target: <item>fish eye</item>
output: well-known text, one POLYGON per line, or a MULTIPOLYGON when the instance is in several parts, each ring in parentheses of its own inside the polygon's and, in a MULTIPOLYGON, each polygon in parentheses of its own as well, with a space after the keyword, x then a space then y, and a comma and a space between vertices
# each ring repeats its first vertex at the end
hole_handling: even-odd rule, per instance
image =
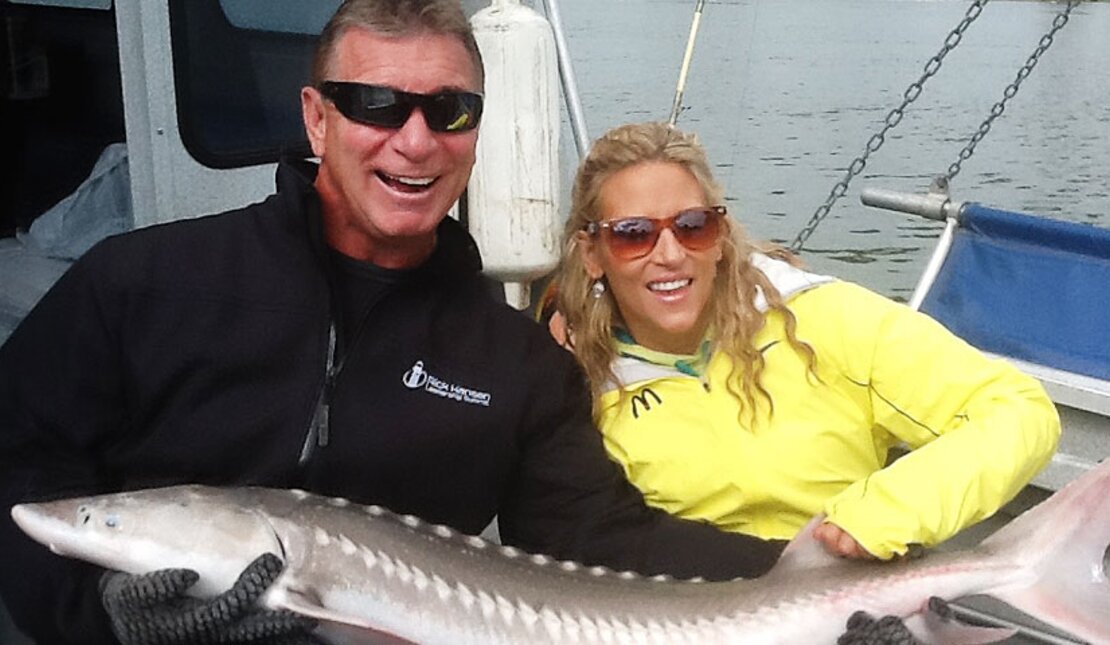
POLYGON ((118 516, 113 514, 106 516, 105 521, 105 525, 110 528, 117 528, 120 523, 118 516))

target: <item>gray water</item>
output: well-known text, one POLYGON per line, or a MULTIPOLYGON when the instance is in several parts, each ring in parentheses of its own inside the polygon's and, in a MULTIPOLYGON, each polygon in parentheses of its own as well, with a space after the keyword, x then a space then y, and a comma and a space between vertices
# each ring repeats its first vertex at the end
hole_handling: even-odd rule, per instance
MULTIPOLYGON (((755 237, 789 243, 810 218, 902 97, 971 6, 962 0, 712 0, 705 5, 679 126, 699 133, 726 189, 731 210, 755 237)), ((865 285, 899 299, 908 298, 941 226, 912 216, 864 207, 858 197, 865 186, 924 193, 932 177, 945 172, 1023 66, 1064 5, 1050 2, 996 0, 989 3, 875 154, 806 245, 803 255, 809 266, 865 285)), ((1110 2, 1081 4, 952 184, 952 198, 1110 228, 1110 2)), ((626 121, 668 119, 696 1, 692 0, 560 0, 559 5, 591 137, 626 121)), ((574 148, 563 146, 574 162, 574 148)))

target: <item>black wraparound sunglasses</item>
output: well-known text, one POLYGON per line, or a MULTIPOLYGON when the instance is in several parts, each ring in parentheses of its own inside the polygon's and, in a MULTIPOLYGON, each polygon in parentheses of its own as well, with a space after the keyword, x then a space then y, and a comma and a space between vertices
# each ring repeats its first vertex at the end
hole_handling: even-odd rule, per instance
POLYGON ((324 81, 317 87, 322 95, 333 103, 341 114, 348 119, 363 124, 394 129, 404 127, 414 108, 419 107, 429 128, 434 131, 448 133, 472 130, 478 126, 483 108, 483 97, 475 92, 448 91, 431 94, 411 93, 383 86, 352 82, 324 81))

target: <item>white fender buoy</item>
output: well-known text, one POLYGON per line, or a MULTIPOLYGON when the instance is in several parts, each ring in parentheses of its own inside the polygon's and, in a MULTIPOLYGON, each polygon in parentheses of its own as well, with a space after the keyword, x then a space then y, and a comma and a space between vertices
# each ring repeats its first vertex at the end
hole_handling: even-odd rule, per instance
POLYGON ((494 0, 490 6, 475 13, 470 20, 485 64, 485 104, 477 146, 477 158, 468 189, 468 219, 470 231, 480 247, 486 274, 506 283, 508 300, 520 309, 528 305, 528 283, 552 270, 558 261, 560 228, 559 199, 560 173, 558 159, 560 128, 558 66, 552 27, 542 15, 514 0, 494 0))

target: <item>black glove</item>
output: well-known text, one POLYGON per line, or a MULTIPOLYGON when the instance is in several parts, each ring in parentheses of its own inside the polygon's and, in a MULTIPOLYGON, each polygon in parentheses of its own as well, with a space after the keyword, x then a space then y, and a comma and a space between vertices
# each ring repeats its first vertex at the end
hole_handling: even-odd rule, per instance
POLYGON ((292 612, 264 610, 256 603, 284 568, 281 560, 271 553, 265 553, 249 564, 229 590, 213 598, 199 599, 186 596, 184 592, 198 580, 198 573, 189 569, 165 569, 142 575, 108 571, 101 579, 102 602, 110 618, 115 634, 124 645, 216 644, 261 642, 294 645, 317 644, 321 642, 308 633, 315 627, 315 621, 292 612))
MULTIPOLYGON (((865 612, 857 611, 847 621, 847 630, 838 638, 837 645, 925 645, 906 628, 900 617, 889 615, 877 620, 865 612)), ((941 597, 933 596, 928 599, 928 613, 946 623, 958 623, 955 612, 941 597)))
POLYGON ((877 620, 864 611, 856 611, 847 622, 847 630, 837 638, 837 645, 923 645, 906 627, 903 621, 897 616, 889 615, 877 620))

